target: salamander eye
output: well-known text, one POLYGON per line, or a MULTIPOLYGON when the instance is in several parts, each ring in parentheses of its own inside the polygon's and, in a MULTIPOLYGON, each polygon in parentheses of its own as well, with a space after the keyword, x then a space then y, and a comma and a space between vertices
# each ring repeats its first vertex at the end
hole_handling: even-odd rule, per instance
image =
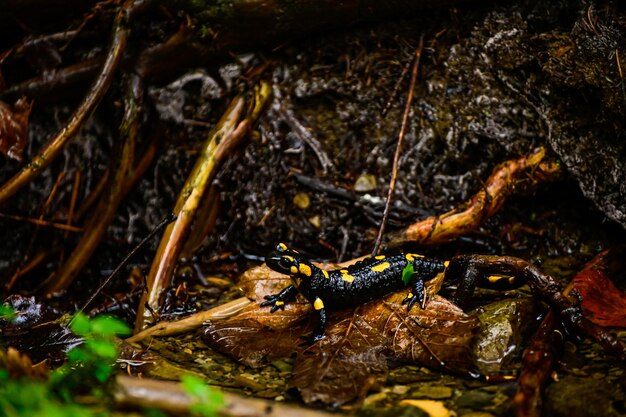
POLYGON ((294 263, 292 260, 285 257, 282 257, 278 262, 279 266, 283 269, 285 270, 289 270, 292 265, 294 265, 294 263))

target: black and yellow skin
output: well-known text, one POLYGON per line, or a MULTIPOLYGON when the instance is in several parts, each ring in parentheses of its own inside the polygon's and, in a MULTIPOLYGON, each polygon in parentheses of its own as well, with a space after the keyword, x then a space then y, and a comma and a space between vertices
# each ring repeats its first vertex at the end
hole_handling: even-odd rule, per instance
POLYGON ((445 269, 445 263, 439 260, 415 254, 401 253, 377 256, 365 259, 345 268, 326 272, 312 264, 298 253, 281 243, 276 246, 275 250, 266 257, 266 263, 272 270, 291 276, 292 284, 277 294, 266 296, 262 306, 271 306, 272 313, 281 308, 299 292, 311 303, 318 316, 312 337, 313 342, 323 338, 326 321, 326 311, 336 309, 359 305, 401 289, 409 287, 410 291, 404 302, 408 305, 409 311, 416 302, 424 308, 425 303, 424 282, 429 280, 445 269), (403 273, 408 263, 412 263, 413 273, 407 284, 403 279, 403 273))

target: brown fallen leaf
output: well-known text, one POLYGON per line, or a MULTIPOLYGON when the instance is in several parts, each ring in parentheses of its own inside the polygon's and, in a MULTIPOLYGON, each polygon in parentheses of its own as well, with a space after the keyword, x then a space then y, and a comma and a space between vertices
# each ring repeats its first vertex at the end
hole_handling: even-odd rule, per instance
POLYGON ((12 378, 20 378, 25 376, 36 379, 47 379, 49 371, 48 362, 45 360, 37 364, 33 365, 31 359, 27 354, 23 354, 13 347, 8 347, 8 350, 0 350, 0 364, 4 370, 6 370, 12 378))
POLYGON ((409 314, 401 303, 407 294, 397 292, 386 297, 366 304, 358 309, 354 315, 335 322, 327 329, 325 339, 311 346, 299 355, 294 365, 293 378, 290 385, 298 389, 306 403, 318 401, 341 404, 365 395, 368 390, 377 389, 383 385, 387 375, 387 361, 391 360, 418 364, 455 373, 470 373, 475 369, 470 347, 479 322, 475 317, 468 316, 450 302, 437 296, 429 302, 425 310, 415 308, 409 314))
MULTIPOLYGON (((581 306, 584 316, 598 326, 616 326, 621 322, 623 326, 626 309, 624 302, 624 293, 615 288, 609 277, 616 277, 624 274, 626 246, 619 246, 607 250, 595 256, 573 279, 563 292, 566 296, 576 291, 581 299, 581 306)), ((522 366, 518 380, 518 388, 513 400, 514 409, 516 417, 537 417, 541 415, 543 402, 542 396, 546 386, 549 382, 552 371, 561 356, 564 340, 563 336, 564 330, 561 322, 554 311, 550 311, 544 318, 539 328, 524 351, 522 359, 522 366)))
POLYGON ((32 106, 27 102, 25 98, 20 98, 12 107, 0 100, 0 151, 7 157, 20 161, 22 160, 24 148, 27 142, 28 128, 28 120, 32 106))
POLYGON ((331 312, 324 340, 303 349, 301 336, 311 331, 310 304, 299 296, 295 302, 287 303, 285 310, 271 314, 268 308, 258 306, 265 295, 278 292, 289 284, 289 279, 263 266, 248 270, 239 281, 246 294, 256 302, 229 320, 208 322, 204 330, 204 338, 208 345, 250 366, 258 366, 271 361, 296 354, 291 385, 299 390, 305 402, 320 402, 341 404, 365 395, 368 390, 380 388, 386 379, 388 360, 414 363, 455 373, 467 374, 475 371, 470 344, 479 325, 479 319, 468 315, 445 299, 435 295, 429 302, 426 309, 414 308, 408 314, 402 300, 407 296, 404 290, 355 308, 331 312))
POLYGON ((581 300, 580 306, 586 318, 598 325, 604 327, 613 327, 626 328, 626 293, 615 286, 612 280, 626 275, 626 246, 621 246, 604 252, 596 257, 593 262, 586 266, 584 270, 577 274, 572 282, 573 290, 577 292, 581 300))

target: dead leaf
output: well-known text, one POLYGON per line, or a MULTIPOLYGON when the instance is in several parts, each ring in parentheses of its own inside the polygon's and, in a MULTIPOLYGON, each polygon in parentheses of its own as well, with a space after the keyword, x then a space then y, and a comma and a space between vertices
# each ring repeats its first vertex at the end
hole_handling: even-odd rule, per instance
POLYGON ((21 161, 22 159, 24 148, 27 142, 28 128, 28 120, 32 106, 27 102, 25 98, 20 98, 12 107, 0 100, 0 152, 4 153, 9 158, 21 161))
POLYGON ((353 315, 344 310, 342 319, 328 326, 325 338, 299 353, 293 369, 293 375, 289 385, 298 389, 305 403, 320 401, 325 403, 342 404, 357 398, 362 398, 371 390, 380 389, 386 380, 388 372, 387 361, 387 349, 384 336, 362 318, 360 312, 353 315))
POLYGON ((584 315, 592 322, 603 327, 626 327, 626 293, 617 288, 613 283, 612 278, 623 277, 626 273, 626 264, 624 256, 626 252, 626 247, 622 246, 609 250, 598 256, 579 273, 575 277, 572 281, 573 288, 579 295, 581 299, 580 305, 584 315))
POLYGON ((426 309, 414 308, 408 314, 402 301, 406 296, 406 291, 397 292, 354 309, 331 311, 324 339, 303 350, 300 337, 311 331, 311 306, 305 299, 299 296, 295 302, 287 303, 285 310, 271 314, 268 308, 258 306, 265 295, 277 293, 290 284, 290 279, 263 266, 245 272, 239 283, 248 297, 253 298, 256 302, 237 315, 227 320, 207 323, 204 330, 204 338, 208 345, 250 366, 259 366, 267 362, 297 354, 290 385, 299 390, 305 402, 320 402, 341 404, 365 395, 369 390, 380 388, 387 377, 387 360, 402 361, 464 374, 473 372, 475 368, 470 346, 480 322, 477 318, 469 316, 445 299, 435 295, 429 302, 426 309))
MULTIPOLYGON (((251 367, 258 367, 274 360, 291 356, 295 352, 300 350, 299 346, 302 342, 301 336, 312 329, 306 323, 302 323, 303 316, 299 316, 300 323, 294 323, 289 326, 276 329, 272 329, 263 323, 263 317, 268 318, 270 323, 275 318, 267 317, 268 311, 261 312, 257 304, 251 306, 239 315, 223 321, 207 322, 203 329, 203 340, 211 347, 251 367), (258 321, 255 315, 255 311, 260 313, 258 321)), ((275 315, 281 315, 278 311, 275 315)))
POLYGON ((7 351, 1 350, 0 353, 0 363, 3 369, 7 370, 11 378, 16 378, 27 377, 39 379, 46 379, 49 371, 47 361, 43 361, 35 365, 33 365, 29 356, 20 352, 16 349, 12 347, 8 347, 7 351))

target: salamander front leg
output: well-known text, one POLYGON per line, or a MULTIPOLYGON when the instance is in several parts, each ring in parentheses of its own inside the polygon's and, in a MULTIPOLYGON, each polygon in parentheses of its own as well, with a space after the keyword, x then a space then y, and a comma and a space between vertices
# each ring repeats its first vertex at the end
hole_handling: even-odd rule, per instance
POLYGON ((268 295, 264 297, 266 301, 262 302, 260 305, 261 307, 270 306, 272 307, 270 312, 273 313, 279 309, 284 310, 286 302, 294 299, 298 291, 296 287, 292 285, 290 285, 280 292, 280 293, 272 295, 268 295))

